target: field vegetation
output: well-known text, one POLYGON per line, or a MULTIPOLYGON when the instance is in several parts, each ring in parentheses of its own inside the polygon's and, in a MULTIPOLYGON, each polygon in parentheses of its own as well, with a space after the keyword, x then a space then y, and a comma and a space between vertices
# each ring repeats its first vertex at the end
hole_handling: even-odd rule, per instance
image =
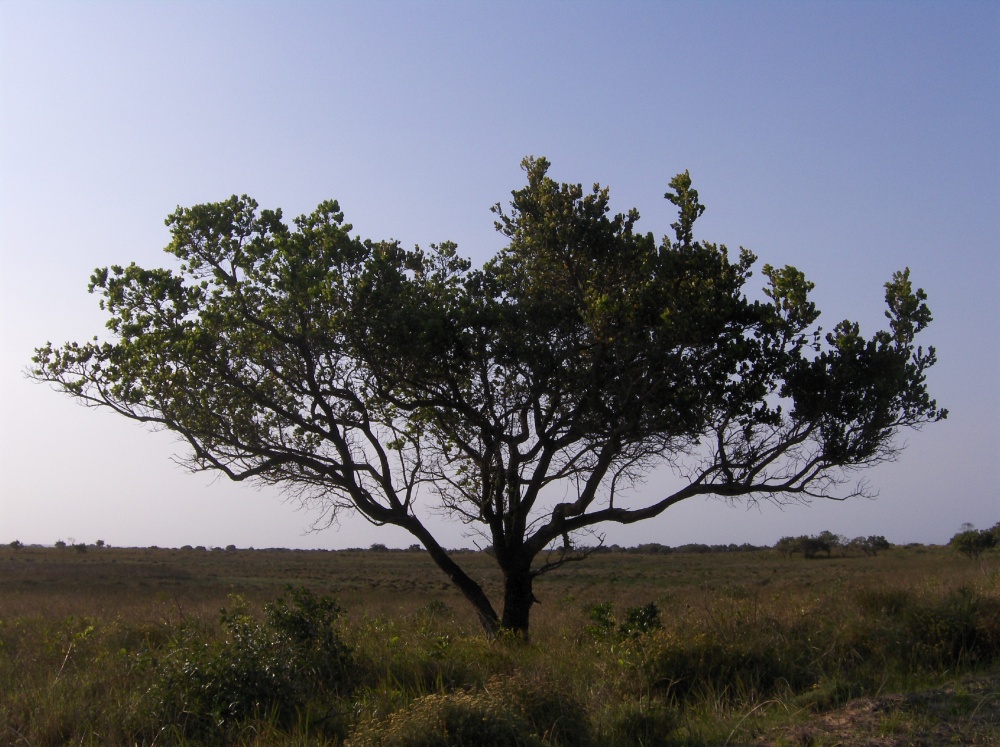
MULTIPOLYGON (((171 745, 196 744, 397 746, 500 745, 887 745, 1000 744, 1000 563, 992 550, 972 560, 948 547, 895 547, 870 555, 845 546, 811 558, 770 549, 689 547, 685 553, 651 545, 646 552, 607 551, 539 579, 535 591, 539 601, 530 641, 485 637, 475 614, 423 551, 320 551, 123 548, 76 545, 47 548, 13 545, 0 548, 0 745, 171 745)), ((502 593, 495 563, 485 554, 468 552, 462 560, 490 595, 502 593)))

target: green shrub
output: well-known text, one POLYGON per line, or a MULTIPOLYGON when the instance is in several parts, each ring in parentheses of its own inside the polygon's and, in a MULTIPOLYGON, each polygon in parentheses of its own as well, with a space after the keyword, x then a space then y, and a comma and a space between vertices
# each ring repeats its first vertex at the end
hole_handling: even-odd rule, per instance
POLYGON ((634 638, 662 628, 658 609, 655 603, 650 603, 646 605, 629 608, 626 612, 625 620, 619 627, 619 634, 623 637, 634 638))
POLYGON ((590 623, 585 629, 587 633, 600 640, 609 638, 613 635, 616 623, 614 618, 613 605, 611 602, 604 602, 593 606, 588 611, 588 616, 590 623))
POLYGON ((997 534, 992 530, 981 530, 969 529, 953 536, 949 542, 950 546, 973 560, 979 558, 983 553, 996 547, 998 543, 997 534))
POLYGON ((255 717, 279 725, 292 725, 309 716, 310 709, 324 707, 349 686, 351 667, 350 652, 332 625, 342 611, 333 601, 302 589, 293 589, 291 604, 282 599, 265 606, 264 620, 256 620, 241 597, 234 597, 233 609, 221 611, 222 639, 211 639, 202 628, 183 627, 177 639, 168 643, 165 656, 153 662, 154 674, 149 696, 161 722, 173 724, 178 735, 210 741, 227 739, 226 735, 241 722, 255 717))
POLYGON ((588 616, 591 622, 584 630, 598 640, 618 640, 638 637, 662 628, 659 609, 655 603, 628 608, 623 622, 618 625, 613 609, 613 604, 608 602, 595 605, 588 610, 588 616))

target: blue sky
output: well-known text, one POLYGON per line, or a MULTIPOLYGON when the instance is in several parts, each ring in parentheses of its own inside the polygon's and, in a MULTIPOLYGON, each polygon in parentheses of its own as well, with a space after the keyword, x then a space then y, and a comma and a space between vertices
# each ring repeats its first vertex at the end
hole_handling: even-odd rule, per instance
MULTIPOLYGON (((338 528, 308 533, 313 516, 282 500, 280 494, 185 473, 170 460, 180 444, 107 413, 88 410, 22 376, 35 346, 99 335, 104 321, 85 285, 93 268, 114 263, 169 265, 164 217, 176 208, 245 193, 291 217, 335 197, 360 235, 417 245, 453 239, 465 255, 480 263, 502 246, 488 208, 522 185, 521 157, 545 155, 557 180, 609 185, 615 209, 640 208, 643 228, 661 235, 675 219, 663 195, 671 175, 688 168, 708 210, 699 224, 701 238, 752 249, 763 263, 796 265, 814 282, 825 328, 852 317, 869 333, 882 324, 882 284, 904 266, 928 293, 935 320, 924 337, 940 354, 929 385, 950 420, 907 435, 902 458, 868 473, 880 499, 749 510, 712 500, 684 503, 645 525, 608 529, 609 543, 773 542, 783 535, 832 531, 850 536, 881 533, 893 541, 945 542, 966 521, 985 528, 1000 520, 996 469, 1000 459, 1000 6, 995 2, 497 2, 5 2, 0 3, 0 542, 105 541, 113 545, 338 547, 411 544, 408 536, 346 518, 338 528)), ((458 527, 441 526, 446 545, 466 544, 458 527)), ((654 473, 642 490, 658 493, 671 479, 654 473)))

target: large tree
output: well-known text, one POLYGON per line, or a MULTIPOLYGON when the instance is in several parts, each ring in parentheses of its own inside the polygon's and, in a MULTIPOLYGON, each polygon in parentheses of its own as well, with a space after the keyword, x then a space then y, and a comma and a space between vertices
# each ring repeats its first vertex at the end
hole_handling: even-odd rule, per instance
POLYGON ((527 185, 493 210, 508 246, 476 269, 449 242, 410 250, 395 242, 354 237, 336 202, 326 202, 290 226, 246 196, 175 211, 168 219, 177 270, 117 266, 95 271, 90 286, 107 312, 110 340, 37 349, 31 374, 80 400, 177 433, 190 447, 185 458, 192 470, 218 470, 233 479, 276 485, 333 515, 346 510, 411 532, 472 605, 488 633, 503 627, 527 634, 535 578, 583 555, 573 540, 607 522, 626 524, 652 518, 687 497, 715 495, 731 499, 843 498, 866 490, 850 473, 897 456, 896 431, 946 417, 926 392, 925 376, 936 355, 913 344, 931 318, 923 292, 912 288, 907 269, 886 282, 888 329, 865 339, 857 324, 844 320, 823 336, 809 294, 813 286, 796 268, 762 266, 766 286, 756 299, 743 293, 756 258, 745 249, 733 260, 724 246, 694 240, 693 226, 704 210, 686 172, 675 177, 665 197, 678 208, 671 238, 636 232, 638 213, 610 214, 608 190, 554 182, 544 159, 525 159, 527 185), (426 509, 442 510, 484 538, 505 578, 501 612, 426 527, 426 509), (664 466, 684 479, 680 489, 645 500, 628 487, 664 466))

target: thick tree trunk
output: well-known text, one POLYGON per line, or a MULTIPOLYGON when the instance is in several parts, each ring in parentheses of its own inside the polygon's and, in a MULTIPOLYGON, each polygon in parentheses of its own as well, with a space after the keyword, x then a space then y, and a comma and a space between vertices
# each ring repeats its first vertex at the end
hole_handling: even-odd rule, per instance
POLYGON ((525 567, 520 566, 510 569, 504 569, 504 604, 501 625, 503 629, 511 631, 527 640, 529 631, 530 608, 537 601, 533 594, 532 586, 533 580, 529 564, 525 567))

